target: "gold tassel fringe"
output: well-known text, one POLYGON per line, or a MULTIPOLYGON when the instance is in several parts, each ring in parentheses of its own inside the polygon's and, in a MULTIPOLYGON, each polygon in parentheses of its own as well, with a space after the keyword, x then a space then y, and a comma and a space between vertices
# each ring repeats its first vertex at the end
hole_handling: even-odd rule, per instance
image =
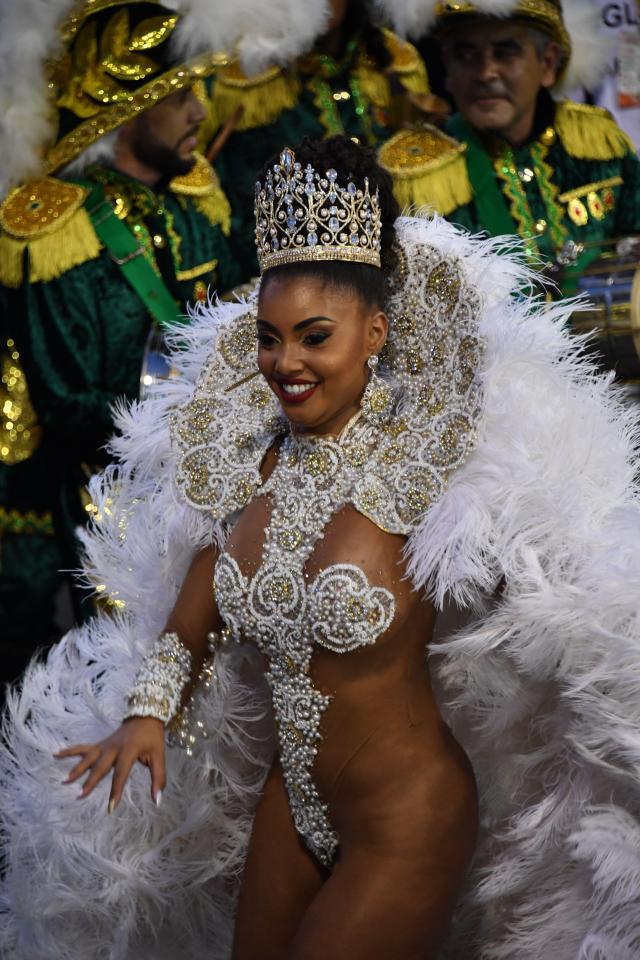
POLYGON ((300 83, 295 73, 284 71, 276 67, 270 69, 252 78, 247 78, 242 72, 237 64, 233 63, 223 69, 216 77, 212 94, 213 111, 218 125, 223 126, 240 106, 244 109, 235 129, 239 131, 260 127, 275 121, 285 109, 293 108, 297 104, 300 94, 300 83))
POLYGON ((63 226, 62 230, 23 240, 15 239, 4 233, 0 234, 0 282, 9 287, 19 287, 23 281, 23 257, 25 248, 28 248, 29 264, 29 282, 48 282, 61 276, 72 268, 97 257, 102 247, 85 208, 80 208, 63 226))
POLYGON ((635 153, 635 147, 629 137, 617 124, 609 112, 602 108, 568 101, 558 103, 555 119, 555 128, 564 147, 570 155, 579 159, 600 160, 610 160, 623 157, 630 152, 635 153))
POLYGON ((220 187, 216 187, 212 192, 205 196, 194 197, 193 200, 196 209, 206 216, 211 224, 220 226, 224 234, 229 236, 231 227, 231 208, 228 200, 224 192, 220 187))

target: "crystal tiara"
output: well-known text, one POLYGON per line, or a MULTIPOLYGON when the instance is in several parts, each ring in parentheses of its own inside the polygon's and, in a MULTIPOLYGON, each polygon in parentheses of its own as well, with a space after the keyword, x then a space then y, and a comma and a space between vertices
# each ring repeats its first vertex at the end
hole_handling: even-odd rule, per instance
POLYGON ((337 171, 330 169, 322 176, 309 164, 304 170, 291 149, 284 148, 279 161, 266 175, 264 186, 256 182, 255 216, 256 220, 256 243, 261 273, 279 264, 303 261, 342 260, 362 263, 380 267, 380 246, 381 222, 378 193, 371 194, 367 177, 362 189, 350 180, 344 188, 337 184, 337 171))

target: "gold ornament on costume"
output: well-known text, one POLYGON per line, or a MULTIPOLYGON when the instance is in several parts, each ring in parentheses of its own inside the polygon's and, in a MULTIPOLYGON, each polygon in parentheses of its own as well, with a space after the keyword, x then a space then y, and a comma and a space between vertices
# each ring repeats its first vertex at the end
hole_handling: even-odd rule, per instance
POLYGON ((568 215, 577 226, 584 226, 588 221, 588 213, 585 205, 582 200, 576 197, 569 202, 567 208, 568 215))
POLYGON ((129 10, 120 8, 110 18, 98 39, 96 22, 92 19, 82 27, 75 38, 72 49, 52 70, 52 81, 62 87, 57 100, 58 107, 65 107, 81 119, 93 116, 107 104, 125 102, 131 93, 130 83, 144 81, 161 69, 159 64, 141 51, 152 49, 165 41, 176 26, 177 18, 168 16, 149 18, 131 30, 129 10))
POLYGON ((337 171, 330 169, 321 175, 308 164, 304 171, 291 149, 285 148, 281 154, 280 161, 266 176, 264 185, 256 183, 256 243, 261 272, 283 263, 305 261, 347 260, 380 267, 380 243, 381 225, 378 193, 371 194, 367 177, 361 189, 350 180, 344 188, 337 183, 337 171))
POLYGON ((14 465, 29 458, 40 444, 42 431, 36 420, 36 415, 30 401, 26 380, 20 361, 19 353, 13 340, 6 340, 6 351, 0 355, 1 380, 0 385, 0 462, 9 465, 14 465))

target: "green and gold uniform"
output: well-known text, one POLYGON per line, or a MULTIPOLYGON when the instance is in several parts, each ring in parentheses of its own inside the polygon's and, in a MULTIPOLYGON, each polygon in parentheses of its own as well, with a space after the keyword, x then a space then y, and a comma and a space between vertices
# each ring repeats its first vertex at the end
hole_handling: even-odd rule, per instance
POLYGON ((87 207, 97 185, 114 212, 135 238, 148 265, 175 305, 175 318, 183 314, 187 303, 205 297, 208 286, 224 291, 235 284, 236 274, 228 247, 230 208, 210 165, 200 157, 192 171, 157 192, 113 169, 91 167, 80 182, 48 178, 14 189, 0 209, 0 281, 2 382, 0 388, 0 625, 5 661, 15 655, 16 671, 30 647, 51 637, 53 596, 62 579, 58 571, 78 567, 77 542, 73 529, 87 517, 82 491, 90 474, 109 460, 103 447, 112 431, 112 405, 121 398, 137 398, 146 341, 155 320, 96 232, 87 207))
POLYGON ((568 240, 584 246, 575 264, 564 273, 564 293, 572 293, 576 278, 592 260, 598 257, 611 239, 640 233, 640 163, 633 144, 608 113, 600 108, 567 101, 555 103, 544 90, 540 96, 533 136, 517 150, 495 137, 483 135, 471 128, 459 113, 449 120, 445 134, 432 128, 418 133, 402 132, 381 149, 380 160, 395 175, 403 201, 430 205, 449 220, 474 232, 483 230, 494 236, 517 233, 525 242, 533 257, 554 263, 568 240))
POLYGON ((255 251, 253 210, 255 181, 266 160, 287 144, 294 146, 306 136, 321 138, 343 133, 372 146, 380 145, 398 128, 394 112, 399 106, 398 95, 408 92, 419 95, 429 93, 426 70, 421 57, 413 46, 385 30, 382 36, 391 61, 386 71, 381 71, 369 55, 360 39, 350 41, 340 61, 324 54, 312 53, 287 70, 274 67, 253 78, 246 78, 236 60, 219 70, 215 78, 212 93, 212 111, 217 125, 223 126, 241 106, 242 112, 234 131, 216 161, 216 166, 233 211, 233 244, 241 262, 245 279, 258 273, 255 251))

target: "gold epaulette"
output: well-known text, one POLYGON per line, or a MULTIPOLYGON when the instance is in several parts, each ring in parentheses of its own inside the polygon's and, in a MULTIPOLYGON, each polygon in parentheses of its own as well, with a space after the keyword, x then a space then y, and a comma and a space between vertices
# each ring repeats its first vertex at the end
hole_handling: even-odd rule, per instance
POLYGON ((557 104, 554 126, 565 149, 570 155, 579 159, 598 160, 610 160, 623 157, 630 152, 635 153, 636 149, 630 138, 617 124, 607 109, 566 100, 557 104))
POLYGON ((427 206, 446 217, 458 207, 471 202, 472 190, 468 175, 465 153, 466 147, 433 126, 426 126, 418 130, 402 130, 385 142, 378 150, 378 161, 393 177, 395 195, 402 209, 406 208, 427 206))
POLYGON ((234 114, 238 108, 242 106, 242 113, 235 126, 237 131, 247 130, 266 125, 275 121, 285 109, 292 108, 297 104, 300 94, 300 83, 295 71, 286 71, 276 65, 252 77, 247 77, 242 70, 238 60, 233 60, 216 72, 211 98, 213 113, 219 126, 223 126, 234 114))
POLYGON ((189 196, 192 200, 195 208, 205 215, 211 224, 220 226, 225 234, 229 235, 231 224, 231 209, 227 198, 221 187, 217 174, 206 158, 200 154, 195 154, 196 163, 189 173, 173 179, 170 184, 170 190, 177 195, 189 196))
POLYGON ((47 282, 59 277, 70 269, 98 256, 102 247, 83 204, 89 192, 78 185, 52 178, 45 178, 19 187, 11 192, 0 207, 0 283, 10 287, 19 287, 23 280, 24 251, 28 248, 29 262, 29 282, 47 282))

